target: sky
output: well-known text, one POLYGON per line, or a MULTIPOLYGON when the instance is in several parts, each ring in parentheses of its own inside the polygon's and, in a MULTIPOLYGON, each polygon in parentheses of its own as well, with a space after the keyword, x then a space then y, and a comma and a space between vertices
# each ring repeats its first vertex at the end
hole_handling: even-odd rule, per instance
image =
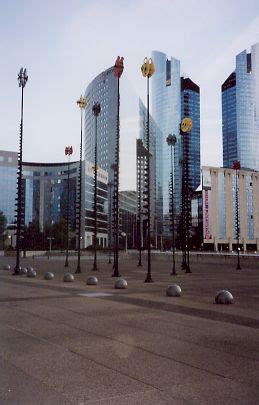
POLYGON ((25 161, 46 162, 65 162, 64 150, 66 145, 73 145, 75 161, 79 158, 80 127, 80 113, 76 101, 96 75, 114 64, 117 55, 124 56, 125 69, 121 81, 121 108, 122 112, 121 135, 121 189, 135 189, 135 144, 138 134, 137 97, 145 101, 146 83, 139 70, 145 56, 150 57, 152 50, 158 50, 181 60, 181 72, 199 85, 201 93, 201 160, 203 165, 222 166, 221 97, 221 85, 235 68, 235 55, 259 41, 259 0, 162 0, 158 1, 150 0, 50 0, 41 1, 35 0, 0 0, 0 56, 0 149, 18 151, 20 116, 21 91, 18 86, 17 75, 21 67, 27 67, 29 78, 24 93, 24 132, 23 157, 25 161))

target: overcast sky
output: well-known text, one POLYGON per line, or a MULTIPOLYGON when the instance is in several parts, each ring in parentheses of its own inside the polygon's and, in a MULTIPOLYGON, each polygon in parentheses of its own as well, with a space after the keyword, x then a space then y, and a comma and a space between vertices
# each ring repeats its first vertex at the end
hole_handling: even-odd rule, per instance
POLYGON ((58 162, 65 161, 64 150, 66 145, 73 144, 75 161, 79 157, 80 115, 76 101, 89 83, 98 73, 113 65, 117 55, 123 55, 125 59, 125 72, 121 79, 122 88, 130 88, 135 97, 130 100, 127 92, 121 94, 123 120, 121 134, 121 189, 129 189, 135 187, 135 145, 137 121, 137 95, 145 101, 145 82, 140 73, 140 67, 145 56, 149 56, 155 48, 181 60, 181 71, 201 87, 201 150, 202 164, 222 166, 221 102, 220 86, 235 67, 235 55, 245 49, 250 49, 251 45, 259 41, 259 0, 126 0, 93 0, 44 0, 0 0, 0 56, 0 149, 17 151, 18 147, 20 112, 20 93, 16 76, 21 66, 28 68, 29 80, 25 88, 24 133, 24 160, 43 162, 49 161, 58 162))

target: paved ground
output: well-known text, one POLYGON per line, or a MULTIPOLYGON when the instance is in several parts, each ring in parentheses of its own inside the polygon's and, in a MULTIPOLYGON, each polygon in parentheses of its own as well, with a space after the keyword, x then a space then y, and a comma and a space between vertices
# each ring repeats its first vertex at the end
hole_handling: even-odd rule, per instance
MULTIPOLYGON (((63 275, 66 271, 61 259, 23 259, 22 266, 33 265, 37 272, 37 279, 31 279, 24 276, 13 276, 3 268, 4 263, 14 264, 14 259, 0 257, 0 404, 97 404, 104 405, 149 404, 258 404, 259 398, 259 266, 236 271, 234 266, 211 264, 192 264, 193 274, 186 274, 179 270, 176 278, 170 276, 171 266, 169 262, 155 262, 151 270, 155 283, 143 283, 147 267, 138 268, 135 260, 121 260, 121 272, 128 282, 128 290, 114 290, 114 280, 111 276, 112 270, 106 259, 99 263, 98 286, 87 286, 85 280, 91 273, 91 260, 82 260, 83 274, 75 276, 74 283, 63 283, 63 275), (229 289, 235 297, 234 305, 214 305, 214 295, 221 288, 229 289), (183 294, 180 298, 165 297, 167 283, 176 282, 181 286, 183 294), (45 281, 43 276, 48 269, 55 273, 55 280, 45 281), (94 297, 94 292, 111 294, 106 296, 94 297)), ((69 270, 75 272, 76 260, 71 259, 69 270)))

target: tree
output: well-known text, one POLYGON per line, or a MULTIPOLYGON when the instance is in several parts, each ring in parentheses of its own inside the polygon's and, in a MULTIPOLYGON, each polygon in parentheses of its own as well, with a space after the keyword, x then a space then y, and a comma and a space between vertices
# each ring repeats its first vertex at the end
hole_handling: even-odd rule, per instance
POLYGON ((5 216, 1 210, 0 213, 0 240, 1 238, 0 245, 2 249, 4 245, 4 233, 6 229, 7 221, 6 217, 5 216))

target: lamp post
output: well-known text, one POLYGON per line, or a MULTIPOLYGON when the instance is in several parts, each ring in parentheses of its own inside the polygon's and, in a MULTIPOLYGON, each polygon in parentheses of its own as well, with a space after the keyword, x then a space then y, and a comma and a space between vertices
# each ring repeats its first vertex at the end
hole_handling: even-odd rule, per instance
POLYGON ((141 180, 142 178, 141 173, 141 169, 140 166, 137 170, 138 182, 137 180, 138 194, 137 192, 138 198, 138 244, 139 256, 138 267, 142 267, 142 231, 143 233, 142 224, 142 187, 141 180))
POLYGON ((109 203, 108 208, 109 222, 109 228, 108 238, 109 244, 109 259, 108 263, 111 264, 111 257, 112 239, 112 233, 113 235, 112 228, 112 190, 113 182, 111 181, 109 181, 107 185, 108 185, 109 203))
POLYGON ((240 232, 239 213, 239 200, 238 179, 239 177, 238 170, 240 170, 240 161, 234 161, 233 164, 233 169, 235 170, 236 182, 236 197, 235 218, 236 237, 237 239, 237 265, 236 269, 239 270, 241 269, 240 262, 240 232))
POLYGON ((173 252, 173 267, 171 275, 177 275, 175 267, 175 233, 174 212, 174 180, 175 160, 175 145, 177 141, 177 139, 175 135, 173 135, 169 134, 166 140, 168 145, 170 146, 171 152, 171 212, 172 228, 172 232, 173 252))
POLYGON ((81 227, 82 205, 82 124, 83 112, 87 105, 87 101, 86 98, 81 95, 79 100, 77 102, 78 107, 79 105, 81 116, 81 120, 80 141, 80 155, 79 170, 79 174, 78 183, 79 183, 77 208, 78 208, 77 218, 78 230, 78 259, 76 273, 81 273, 81 234, 82 230, 81 227))
POLYGON ((94 271, 98 270, 97 265, 97 173, 98 169, 97 164, 97 120, 99 115, 101 111, 101 107, 99 103, 97 102, 92 106, 92 111, 95 117, 95 142, 94 163, 94 202, 93 206, 94 210, 94 236, 93 240, 94 244, 94 261, 92 270, 94 271))
POLYGON ((111 277, 120 277, 119 270, 119 260, 118 262, 119 256, 119 158, 120 142, 119 144, 120 138, 120 88, 119 86, 120 82, 120 78, 123 72, 124 68, 123 62, 125 58, 118 56, 115 63, 113 73, 117 81, 117 107, 116 140, 115 151, 114 174, 114 185, 113 208, 114 246, 114 271, 111 277))
POLYGON ((65 149, 65 155, 69 156, 68 157, 67 176, 67 198, 66 217, 66 257, 65 266, 63 267, 68 267, 68 260, 69 240, 69 228, 70 212, 69 208, 70 190, 70 156, 72 155, 73 151, 73 147, 71 146, 67 146, 65 149))
POLYGON ((22 224, 24 215, 24 206, 22 184, 22 155, 23 149, 22 151, 23 141, 23 94, 24 88, 28 79, 26 68, 25 69, 21 68, 18 75, 18 79, 19 87, 21 87, 21 113, 20 132, 19 147, 18 160, 17 181, 16 214, 16 220, 17 224, 16 233, 16 264, 14 270, 13 275, 21 275, 20 264, 21 239, 22 224))
POLYGON ((182 136, 183 153, 182 166, 182 211, 181 215, 182 229, 182 252, 183 256, 182 263, 182 267, 186 273, 191 273, 189 261, 189 255, 190 245, 189 241, 190 215, 190 207, 189 172, 189 142, 188 135, 192 128, 192 120, 188 117, 184 117, 180 125, 180 133, 182 136))
POLYGON ((149 59, 145 57, 143 65, 141 67, 142 75, 147 78, 147 113, 146 134, 147 156, 147 164, 145 176, 146 190, 142 193, 146 195, 143 200, 147 203, 146 209, 147 207, 147 241, 148 265, 147 274, 145 282, 153 282, 151 274, 151 210, 150 201, 151 197, 150 188, 151 190, 150 183, 150 144, 149 121, 149 81, 150 77, 154 74, 155 68, 152 60, 150 57, 149 59))

